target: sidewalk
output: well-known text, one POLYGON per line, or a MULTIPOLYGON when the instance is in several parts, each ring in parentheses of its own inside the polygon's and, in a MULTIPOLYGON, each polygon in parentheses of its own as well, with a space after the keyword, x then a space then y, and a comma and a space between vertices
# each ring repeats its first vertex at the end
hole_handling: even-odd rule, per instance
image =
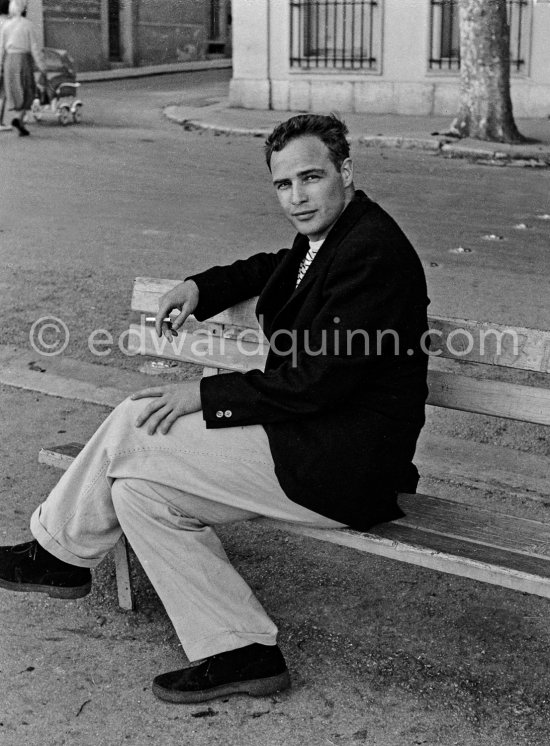
POLYGON ((191 61, 161 64, 146 66, 113 68, 108 70, 89 71, 85 71, 78 74, 78 82, 89 82, 133 78, 146 77, 163 74, 171 74, 185 72, 191 72, 215 69, 225 69, 233 67, 231 58, 218 58, 214 59, 195 60, 191 61))
MULTIPOLYGON (((486 160, 493 159, 505 162, 516 161, 517 165, 550 166, 550 119, 518 119, 517 123, 519 131, 532 141, 518 146, 467 139, 461 140, 445 135, 451 122, 451 117, 431 116, 426 117, 391 114, 360 114, 343 112, 342 115, 348 125, 351 140, 367 146, 410 148, 442 152, 451 157, 462 157, 486 160)), ((164 109, 165 117, 189 129, 199 129, 231 135, 267 136, 276 124, 300 112, 243 109, 230 107, 227 98, 209 105, 196 107, 177 105, 168 106, 164 109)))

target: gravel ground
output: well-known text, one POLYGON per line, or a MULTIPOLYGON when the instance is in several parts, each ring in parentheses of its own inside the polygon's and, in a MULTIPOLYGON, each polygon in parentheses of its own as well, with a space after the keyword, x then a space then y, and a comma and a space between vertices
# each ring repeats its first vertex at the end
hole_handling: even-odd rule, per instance
MULTIPOLYGON (((229 555, 280 627, 280 642, 289 663, 293 690, 264 700, 236 697, 193 706, 166 705, 153 698, 149 687, 154 674, 182 666, 186 660, 163 609, 135 557, 133 565, 139 606, 136 612, 123 612, 117 607, 113 565, 109 558, 97 569, 91 596, 75 602, 56 601, 37 595, 0 592, 3 630, 0 639, 0 743, 6 746, 105 746, 179 743, 282 746, 348 744, 376 746, 454 746, 546 746, 550 727, 547 660, 550 642, 547 600, 421 569, 248 524, 225 527, 221 533, 229 555)), ((2 544, 26 539, 29 514, 56 482, 60 473, 36 463, 37 450, 46 443, 78 441, 90 435, 107 413, 106 408, 0 386, 4 421, 19 423, 2 439, 0 505, 2 544)))

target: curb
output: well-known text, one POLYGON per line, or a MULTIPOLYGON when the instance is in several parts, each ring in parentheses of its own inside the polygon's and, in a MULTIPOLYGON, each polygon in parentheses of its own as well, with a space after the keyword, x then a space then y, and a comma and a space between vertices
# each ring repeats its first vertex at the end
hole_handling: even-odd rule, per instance
POLYGON ((437 151, 441 150, 442 142, 438 140, 423 138, 417 138, 405 136, 394 136, 374 135, 376 136, 361 135, 356 139, 359 143, 367 147, 386 147, 408 149, 416 149, 433 151, 437 151))
MULTIPOLYGON (((175 105, 170 105, 163 108, 163 113, 166 118, 190 131, 195 130, 205 131, 218 134, 260 137, 267 137, 271 131, 272 127, 261 128, 243 127, 216 124, 202 121, 194 118, 195 112, 191 109, 188 110, 188 116, 177 112, 183 112, 186 107, 175 105)), ((223 115, 223 110, 217 108, 213 108, 214 111, 219 112, 223 115)), ((205 107, 200 111, 202 112, 209 107, 205 107)))
POLYGON ((157 65, 139 67, 119 68, 97 71, 90 71, 78 73, 78 82, 91 82, 107 80, 144 77, 165 74, 171 74, 181 72, 190 72, 214 69, 227 69, 232 67, 232 60, 228 58, 226 59, 202 60, 178 63, 172 63, 157 65))
MULTIPOLYGON (((530 148, 523 151, 498 149, 501 145, 495 143, 495 149, 483 147, 474 147, 457 143, 444 138, 439 139, 404 136, 366 135, 353 135, 349 138, 366 147, 381 147, 439 152, 448 157, 474 160, 494 165, 511 165, 544 168, 550 167, 550 149, 544 150, 530 148)), ((223 118, 225 110, 216 105, 212 108, 206 107, 202 108, 199 113, 191 108, 171 104, 163 109, 163 113, 166 118, 190 131, 202 131, 218 134, 257 137, 268 137, 273 127, 244 127, 205 121, 201 118, 213 114, 223 118)))
POLYGON ((513 161, 517 165, 532 167, 550 167, 550 151, 531 150, 521 151, 507 151, 470 147, 465 145, 442 143, 440 145, 441 152, 452 157, 461 158, 466 158, 485 162, 489 161, 503 165, 511 164, 513 161))
POLYGON ((36 391, 49 396, 84 401, 90 403, 114 407, 134 391, 151 385, 151 377, 147 374, 61 357, 43 357, 30 350, 23 350, 7 345, 0 345, 0 384, 31 391, 36 391))
POLYGON ((524 151, 506 151, 480 147, 472 147, 456 143, 445 139, 436 140, 430 139, 394 136, 360 136, 357 141, 367 147, 387 147, 407 149, 415 149, 439 152, 450 157, 461 158, 486 162, 494 162, 500 165, 509 165, 513 162, 517 165, 528 167, 550 167, 550 151, 535 150, 531 149, 524 151))

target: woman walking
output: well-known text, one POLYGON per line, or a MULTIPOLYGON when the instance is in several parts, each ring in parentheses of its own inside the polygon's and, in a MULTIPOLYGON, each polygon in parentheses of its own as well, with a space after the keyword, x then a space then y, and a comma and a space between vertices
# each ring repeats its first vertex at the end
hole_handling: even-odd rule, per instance
MULTIPOLYGON (((0 131, 12 129, 9 127, 4 125, 5 97, 2 83, 1 64, 1 57, 0 60, 0 131)), ((1 29, 4 24, 9 18, 9 0, 0 0, 0 32, 1 34, 1 29)))
POLYGON ((25 111, 30 109, 35 95, 35 83, 33 69, 33 62, 41 72, 45 72, 45 65, 43 53, 31 22, 22 15, 26 9, 26 0, 10 0, 9 7, 10 18, 2 27, 0 31, 0 57, 3 85, 7 110, 14 113, 11 123, 12 127, 18 130, 20 136, 26 136, 30 134, 24 125, 23 118, 25 111))

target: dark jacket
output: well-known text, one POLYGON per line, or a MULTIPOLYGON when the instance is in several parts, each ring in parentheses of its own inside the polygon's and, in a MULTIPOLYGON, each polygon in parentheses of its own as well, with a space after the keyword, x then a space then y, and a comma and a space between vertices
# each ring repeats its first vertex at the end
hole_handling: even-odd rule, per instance
POLYGON ((402 231, 388 214, 359 190, 333 227, 297 289, 295 285, 299 265, 309 246, 307 238, 298 234, 292 247, 272 254, 261 253, 224 267, 216 267, 192 277, 199 287, 199 303, 194 315, 201 321, 242 300, 259 295, 256 312, 271 346, 265 369, 207 377, 201 381, 203 415, 208 428, 260 424, 266 429, 279 482, 290 499, 316 512, 363 530, 378 522, 403 515, 396 504, 396 491, 415 491, 418 475, 412 463, 417 438, 424 421, 427 358, 420 341, 427 328, 427 299, 425 278, 420 260, 402 231), (231 412, 231 417, 219 417, 219 412, 231 412))

